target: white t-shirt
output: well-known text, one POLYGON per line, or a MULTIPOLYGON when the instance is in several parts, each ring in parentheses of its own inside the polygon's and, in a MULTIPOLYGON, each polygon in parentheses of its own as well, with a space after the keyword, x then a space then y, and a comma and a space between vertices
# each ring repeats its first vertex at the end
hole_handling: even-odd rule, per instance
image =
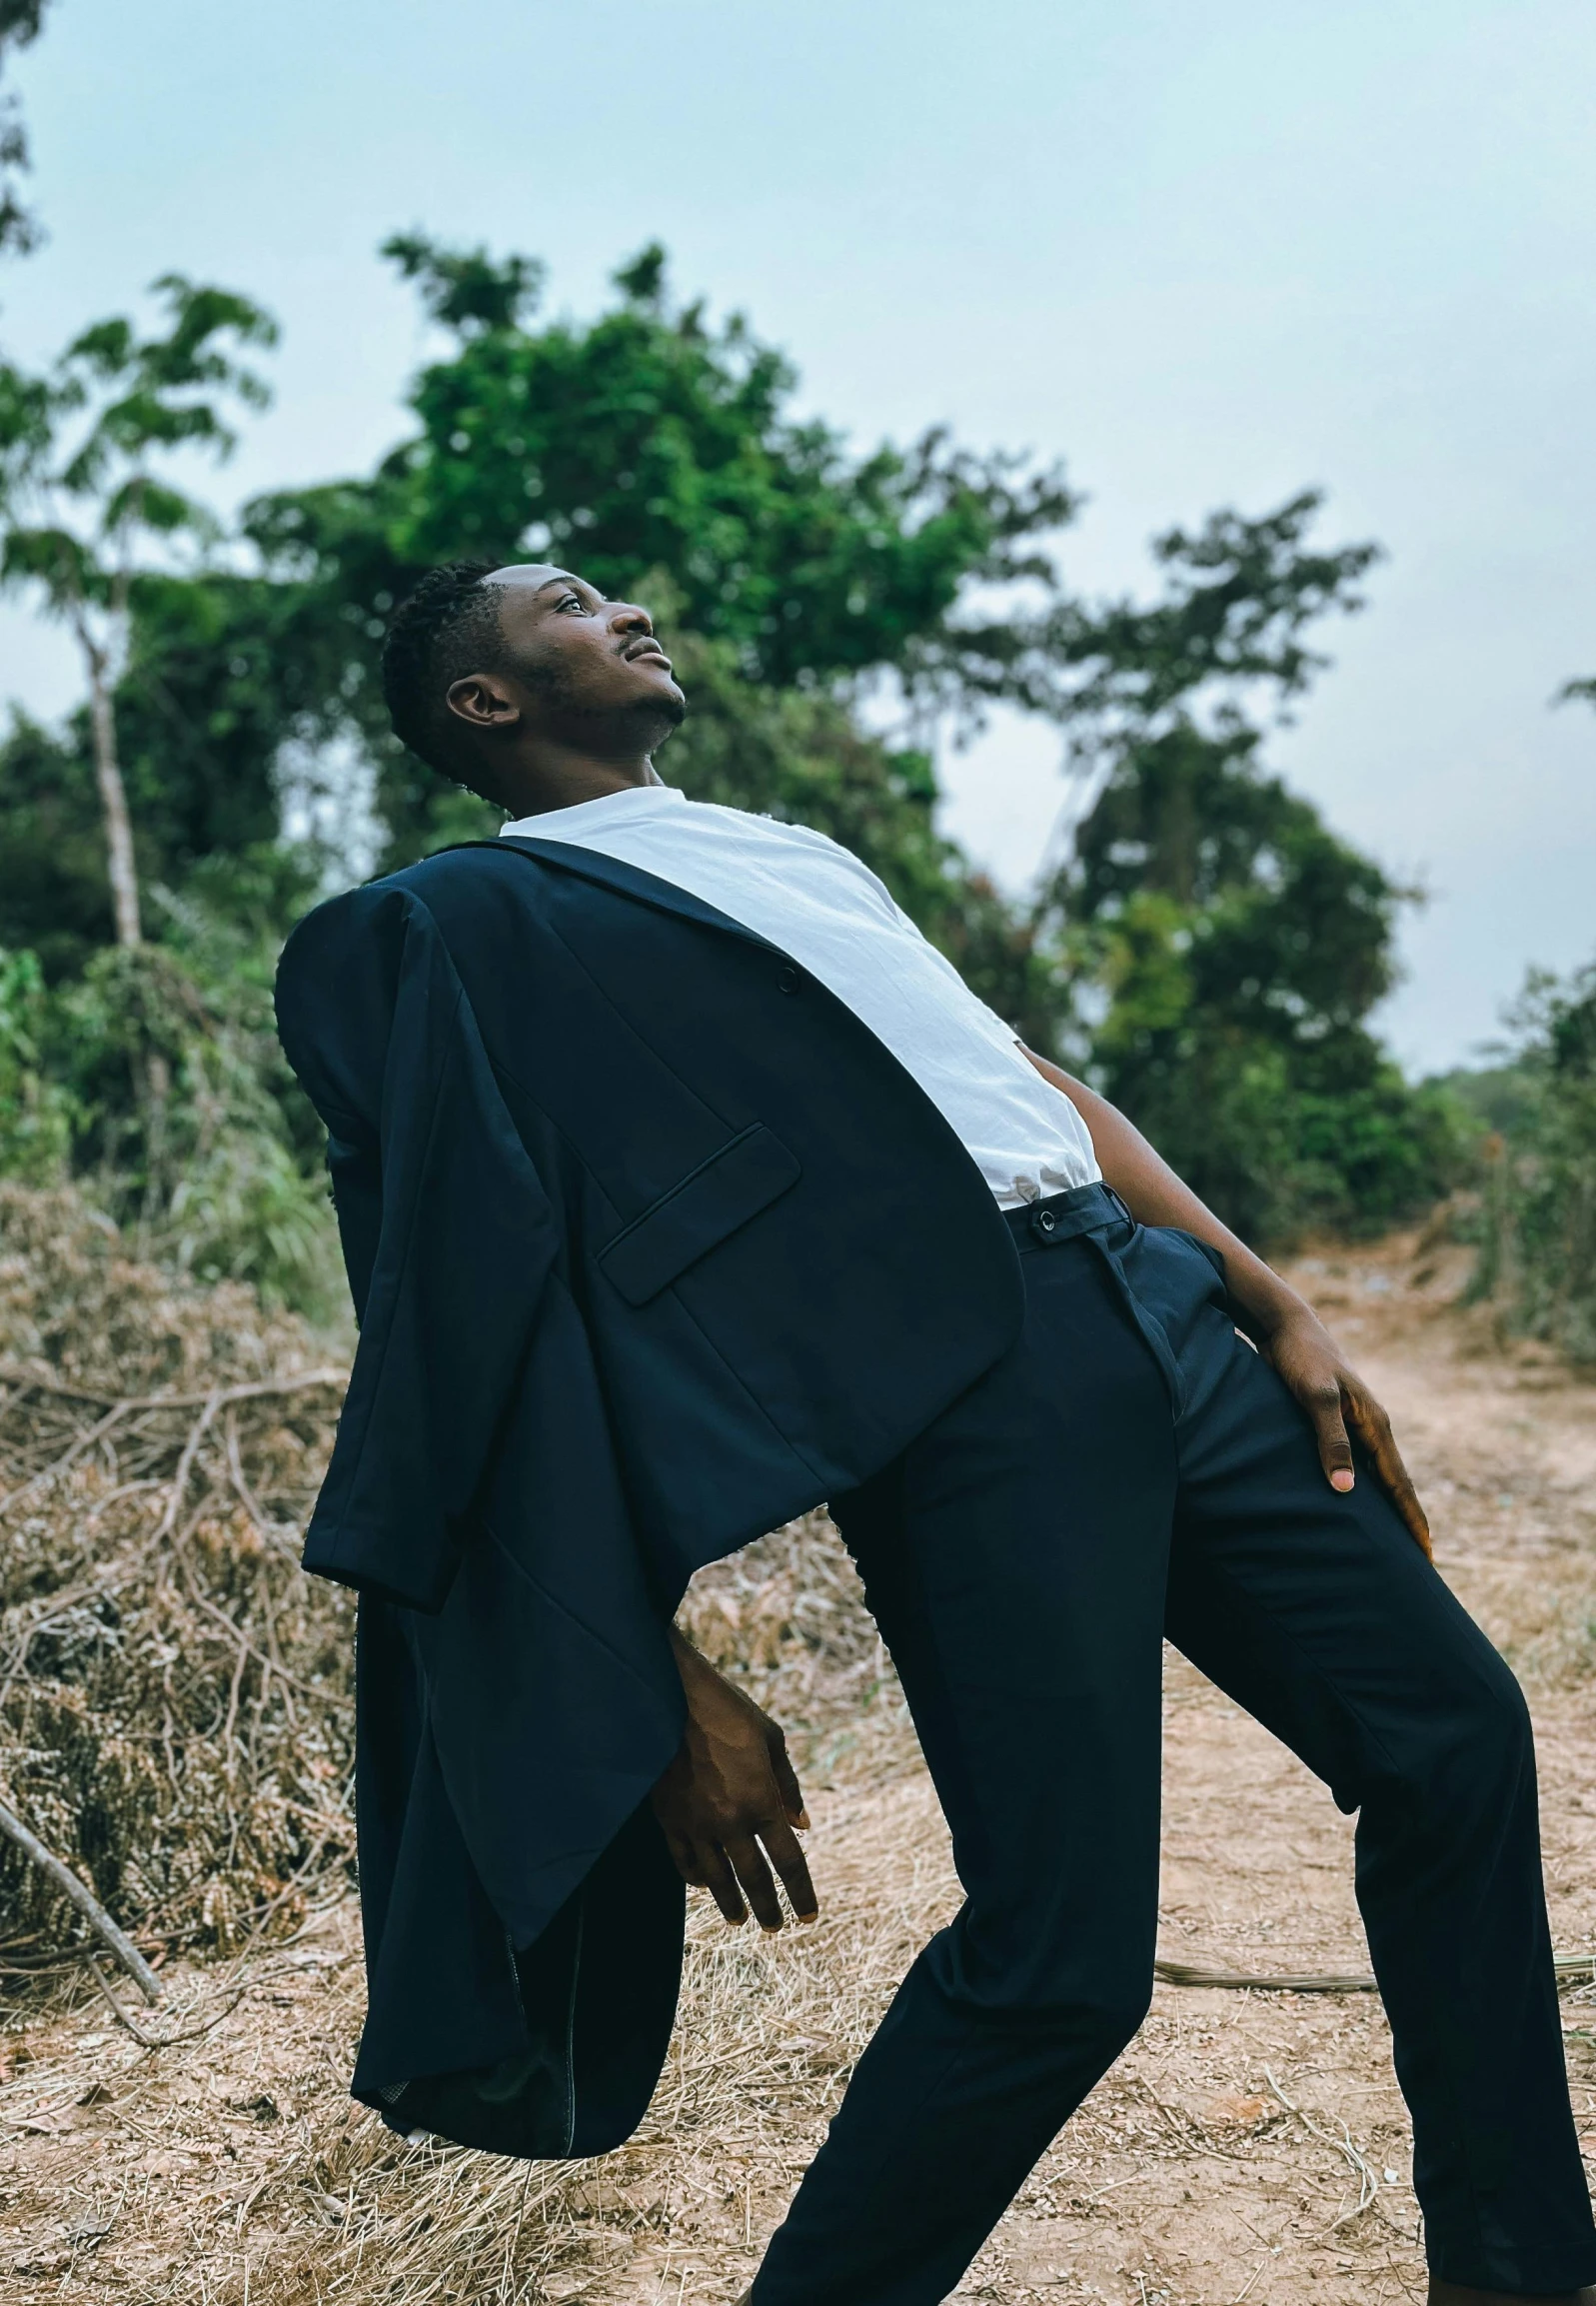
POLYGON ((678 789, 656 785, 633 788, 504 825, 502 834, 570 843, 628 863, 691 893, 769 941, 828 988, 871 1030, 935 1104, 971 1154, 1001 1205, 1015 1205, 1095 1180, 1100 1175, 1087 1130, 1070 1100, 1042 1078, 1022 1055, 1012 1030, 981 1003, 863 864, 833 841, 808 829, 736 809, 691 801, 678 789))

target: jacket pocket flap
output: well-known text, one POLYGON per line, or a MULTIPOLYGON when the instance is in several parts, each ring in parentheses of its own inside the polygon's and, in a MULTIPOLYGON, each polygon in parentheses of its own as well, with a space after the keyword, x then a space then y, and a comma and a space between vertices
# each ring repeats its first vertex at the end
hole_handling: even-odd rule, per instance
POLYGON ((598 1265, 628 1302, 640 1306, 664 1289, 684 1270, 780 1196, 801 1173, 798 1159, 764 1124, 750 1126, 676 1183, 598 1252, 598 1265))

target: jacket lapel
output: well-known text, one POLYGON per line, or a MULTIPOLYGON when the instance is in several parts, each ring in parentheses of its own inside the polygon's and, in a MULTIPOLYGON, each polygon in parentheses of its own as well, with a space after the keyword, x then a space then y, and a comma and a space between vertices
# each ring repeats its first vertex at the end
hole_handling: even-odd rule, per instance
POLYGON ((780 954, 784 950, 681 887, 634 866, 578 845, 517 836, 460 845, 498 852, 511 850, 617 891, 636 900, 739 937, 769 952, 780 954))

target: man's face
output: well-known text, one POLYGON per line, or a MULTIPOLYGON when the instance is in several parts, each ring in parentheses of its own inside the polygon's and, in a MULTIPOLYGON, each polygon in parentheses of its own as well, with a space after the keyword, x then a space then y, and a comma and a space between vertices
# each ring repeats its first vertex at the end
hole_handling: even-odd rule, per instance
POLYGON ((686 703, 669 660, 655 639, 649 612, 634 604, 607 600, 586 581, 548 564, 503 568, 483 581, 498 590, 500 619, 518 684, 525 686, 535 715, 578 720, 659 719, 663 736, 683 718, 686 703))

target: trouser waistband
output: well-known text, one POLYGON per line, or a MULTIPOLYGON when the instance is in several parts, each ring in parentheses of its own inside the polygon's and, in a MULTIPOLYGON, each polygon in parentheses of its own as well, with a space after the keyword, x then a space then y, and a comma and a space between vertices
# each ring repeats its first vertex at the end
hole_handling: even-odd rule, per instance
POLYGON ((1187 1407, 1188 1385, 1160 1316, 1145 1302, 1128 1273, 1123 1259, 1135 1229, 1135 1221, 1116 1192, 1100 1180, 1002 1212, 1021 1255, 1047 1249, 1074 1238, 1088 1238, 1134 1326, 1138 1329, 1163 1374, 1173 1417, 1178 1421, 1187 1407))
POLYGON ((1099 1180, 1001 1211, 1021 1250, 1049 1246, 1080 1235, 1099 1232, 1119 1224, 1133 1222, 1127 1208, 1114 1190, 1099 1180))

